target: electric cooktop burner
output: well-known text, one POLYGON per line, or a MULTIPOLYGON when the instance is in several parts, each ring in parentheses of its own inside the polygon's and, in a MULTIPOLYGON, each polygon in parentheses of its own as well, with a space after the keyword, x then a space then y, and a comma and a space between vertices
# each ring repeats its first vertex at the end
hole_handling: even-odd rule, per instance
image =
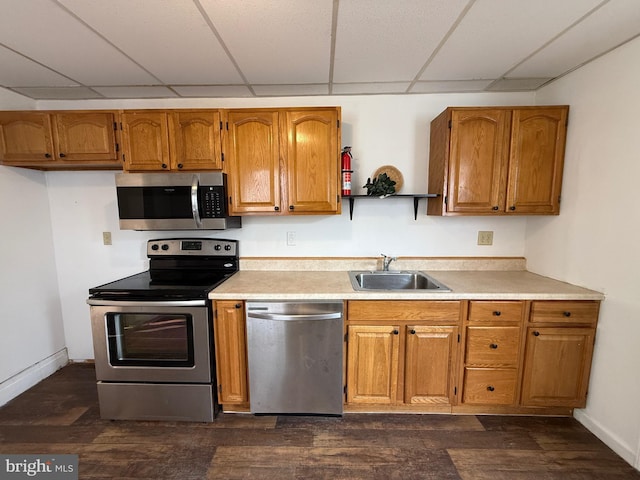
POLYGON ((129 300, 206 299, 208 292, 219 285, 239 270, 238 244, 237 240, 203 239, 166 239, 148 240, 147 253, 150 264, 149 270, 90 289, 89 293, 92 298, 119 300, 129 300))

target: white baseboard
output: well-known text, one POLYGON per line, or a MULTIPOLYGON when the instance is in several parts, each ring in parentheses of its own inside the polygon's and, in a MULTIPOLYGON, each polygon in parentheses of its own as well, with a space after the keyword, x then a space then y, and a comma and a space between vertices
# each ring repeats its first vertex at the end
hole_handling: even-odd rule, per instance
POLYGON ((583 425, 607 445, 617 454, 635 468, 638 469, 640 465, 640 452, 637 455, 633 448, 624 443, 601 424, 588 415, 584 409, 576 409, 574 412, 574 417, 583 425))
POLYGON ((51 375, 64 366, 69 363, 68 353, 66 347, 61 350, 46 358, 34 364, 17 374, 0 383, 0 407, 41 381, 51 375))

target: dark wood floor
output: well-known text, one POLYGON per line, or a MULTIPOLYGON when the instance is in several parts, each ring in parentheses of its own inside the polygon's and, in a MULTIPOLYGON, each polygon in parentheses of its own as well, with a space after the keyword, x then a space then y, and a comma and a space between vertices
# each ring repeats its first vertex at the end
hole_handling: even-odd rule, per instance
POLYGON ((348 414, 341 418, 279 416, 221 415, 212 423, 137 422, 100 420, 93 365, 72 363, 0 409, 0 452, 4 454, 79 454, 80 479, 225 479, 332 479, 398 479, 469 480, 560 479, 565 480, 640 479, 640 474, 572 418, 473 416, 348 414))

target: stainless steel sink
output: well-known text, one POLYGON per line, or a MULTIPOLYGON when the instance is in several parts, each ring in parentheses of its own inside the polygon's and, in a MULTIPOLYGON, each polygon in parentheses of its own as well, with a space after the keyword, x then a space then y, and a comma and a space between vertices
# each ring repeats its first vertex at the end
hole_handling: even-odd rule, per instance
POLYGON ((451 291, 448 287, 422 272, 416 271, 350 271, 349 275, 353 288, 358 291, 375 290, 411 290, 449 292, 451 291))

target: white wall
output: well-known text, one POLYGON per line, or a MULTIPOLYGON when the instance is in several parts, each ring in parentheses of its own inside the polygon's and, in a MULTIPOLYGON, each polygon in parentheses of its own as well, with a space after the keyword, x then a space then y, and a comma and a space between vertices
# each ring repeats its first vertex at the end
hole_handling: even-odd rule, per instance
MULTIPOLYGON (((42 172, 8 167, 0 167, 0 281, 0 303, 2 310, 0 321, 0 405, 32 385, 51 372, 43 372, 43 366, 34 366, 63 351, 65 345, 64 330, 59 295, 46 178, 42 172)), ((30 109, 35 106, 35 102, 0 88, 0 109, 30 109)), ((66 361, 66 352, 59 355, 66 361)), ((57 366, 50 365, 54 372, 57 366)))
MULTIPOLYGON (((411 199, 361 200, 356 203, 353 222, 349 220, 348 205, 344 205, 342 216, 266 217, 244 217, 243 228, 201 234, 190 232, 135 232, 118 230, 114 172, 48 172, 47 178, 61 298, 69 356, 73 359, 93 358, 88 308, 85 302, 89 288, 147 268, 145 242, 149 238, 188 235, 240 239, 241 256, 376 256, 382 253, 405 256, 523 256, 526 218, 435 218, 425 216, 426 205, 422 199, 417 222, 413 218, 413 203, 411 199), (494 230, 494 246, 478 247, 477 230, 494 230), (113 246, 102 246, 102 231, 112 231, 113 246), (287 231, 296 231, 297 246, 286 246, 287 231)), ((102 108, 153 108, 293 106, 298 105, 342 105, 343 145, 353 145, 354 158, 354 185, 363 185, 372 172, 382 165, 393 164, 403 172, 405 184, 401 193, 425 193, 427 182, 429 121, 448 105, 532 104, 533 94, 514 94, 318 97, 298 98, 215 100, 151 100, 96 102, 39 102, 38 109, 102 108)))
POLYGON ((536 97, 536 103, 566 103, 571 105, 565 165, 561 215, 557 217, 533 218, 528 220, 526 231, 526 256, 530 270, 601 291, 606 293, 597 330, 593 368, 586 409, 576 412, 576 417, 609 444, 613 449, 636 467, 640 468, 640 347, 640 208, 638 189, 640 174, 640 149, 638 145, 640 126, 638 111, 640 104, 640 38, 599 59, 541 90, 536 97))

